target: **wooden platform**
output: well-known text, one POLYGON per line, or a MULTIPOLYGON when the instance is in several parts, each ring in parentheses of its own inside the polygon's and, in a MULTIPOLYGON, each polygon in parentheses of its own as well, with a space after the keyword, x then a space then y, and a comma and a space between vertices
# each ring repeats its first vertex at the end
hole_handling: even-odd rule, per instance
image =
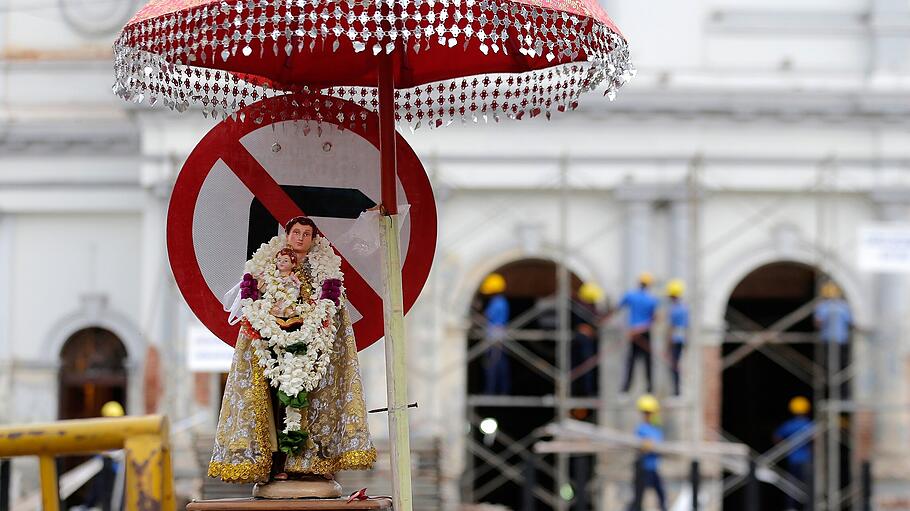
POLYGON ((359 510, 392 509, 392 499, 387 497, 373 497, 366 500, 347 503, 347 498, 337 499, 307 499, 285 500, 272 500, 248 498, 207 500, 195 501, 187 505, 187 511, 287 511, 310 510, 359 510))

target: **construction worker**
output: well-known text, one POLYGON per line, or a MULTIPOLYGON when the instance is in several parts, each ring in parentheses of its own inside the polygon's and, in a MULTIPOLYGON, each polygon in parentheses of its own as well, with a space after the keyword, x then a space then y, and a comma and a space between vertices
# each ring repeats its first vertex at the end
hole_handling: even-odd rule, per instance
POLYGON ((653 488, 657 496, 661 511, 667 510, 664 490, 662 480, 659 474, 659 467, 660 455, 654 452, 655 445, 664 441, 662 429, 657 425, 657 415, 660 409, 659 402, 653 395, 645 394, 638 399, 637 406, 642 415, 642 420, 636 430, 636 437, 642 441, 640 451, 636 461, 634 491, 634 499, 629 507, 629 511, 642 511, 644 491, 649 487, 653 488))
MULTIPOLYGON (((95 456, 102 462, 102 466, 98 473, 92 478, 86 498, 82 505, 84 509, 100 509, 104 511, 110 511, 114 509, 120 509, 119 503, 112 502, 117 474, 122 468, 118 459, 108 453, 103 453, 95 456)), ((125 411, 121 403, 114 401, 108 401, 101 406, 100 415, 105 418, 117 418, 125 416, 125 411)), ((72 509, 79 509, 78 505, 72 509)))
MULTIPOLYGON (((789 409, 793 417, 781 425, 774 433, 774 442, 779 443, 812 427, 812 422, 808 415, 811 409, 811 405, 808 399, 802 396, 796 396, 789 401, 789 409)), ((810 444, 811 438, 807 438, 792 447, 787 456, 787 470, 795 478, 803 484, 803 488, 808 494, 812 491, 809 485, 811 474, 811 468, 812 456, 810 444)), ((786 509, 791 510, 801 509, 798 502, 788 495, 786 509)))
POLYGON ((667 293, 670 299, 669 318, 669 351, 671 355, 671 369, 674 387, 674 395, 680 395, 680 361, 686 341, 689 324, 689 308, 682 300, 685 287, 682 280, 674 279, 667 284, 667 293))
MULTIPOLYGON (((574 373, 581 366, 588 363, 597 354, 597 335, 593 326, 586 322, 581 322, 575 328, 572 340, 572 368, 574 373)), ((577 376, 575 388, 575 395, 588 397, 596 395, 596 388, 594 367, 590 367, 581 374, 577 376)))
POLYGON ((639 275, 639 285, 637 289, 627 292, 618 305, 618 309, 628 308, 628 331, 629 347, 626 364, 625 379, 622 388, 623 393, 628 392, 631 386, 635 360, 639 358, 644 358, 647 381, 647 393, 653 392, 652 369, 651 328, 659 302, 649 291, 654 279, 650 273, 644 272, 639 275))
POLYGON ((506 330, 510 315, 510 309, 508 301, 505 297, 506 283, 505 278, 497 273, 492 273, 485 278, 481 286, 481 293, 489 298, 483 312, 486 320, 486 337, 491 346, 486 352, 485 369, 485 382, 484 393, 489 395, 510 394, 510 363, 503 346, 506 336, 506 330))
MULTIPOLYGON (((829 370, 839 371, 845 368, 849 360, 849 343, 850 331, 853 325, 853 320, 849 305, 842 297, 841 290, 834 282, 828 281, 821 288, 822 301, 816 306, 814 313, 814 321, 819 334, 819 338, 825 349, 824 363, 826 367, 830 366, 829 370)), ((849 398, 847 394, 848 386, 845 382, 841 389, 841 399, 849 398)))
MULTIPOLYGON (((594 326, 597 315, 597 304, 603 300, 603 292, 601 288, 592 282, 584 282, 578 290, 578 298, 584 308, 584 313, 578 315, 579 322, 575 327, 572 340, 572 367, 574 372, 580 366, 590 364, 590 361, 597 355, 597 333, 594 326)), ((575 395, 584 396, 596 396, 596 387, 595 368, 591 367, 575 377, 575 395)))

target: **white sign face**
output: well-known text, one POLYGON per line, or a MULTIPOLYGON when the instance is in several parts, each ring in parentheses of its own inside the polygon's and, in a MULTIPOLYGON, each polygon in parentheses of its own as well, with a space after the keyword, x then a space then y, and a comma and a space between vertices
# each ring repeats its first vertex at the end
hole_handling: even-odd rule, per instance
POLYGON ((234 352, 233 348, 226 344, 218 337, 202 325, 189 326, 187 333, 187 367, 192 372, 213 372, 217 373, 228 372, 230 368, 234 352))
POLYGON ((858 238, 858 265, 861 270, 876 272, 899 273, 910 272, 910 224, 892 223, 866 225, 860 228, 858 238))

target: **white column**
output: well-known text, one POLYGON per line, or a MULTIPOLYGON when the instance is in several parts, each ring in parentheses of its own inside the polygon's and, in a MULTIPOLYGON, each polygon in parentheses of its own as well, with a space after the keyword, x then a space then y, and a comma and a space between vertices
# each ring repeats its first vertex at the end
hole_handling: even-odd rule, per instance
POLYGON ((872 0, 871 24, 872 63, 871 67, 876 75, 885 75, 894 76, 910 74, 910 32, 900 27, 910 21, 910 4, 905 0, 872 0))
POLYGON ((670 256, 669 268, 670 274, 666 277, 673 278, 681 278, 687 285, 691 282, 690 239, 690 205, 687 197, 674 197, 670 206, 670 231, 668 252, 670 256))
MULTIPOLYGON (((876 408, 876 457, 885 473, 896 476, 907 466, 906 458, 910 450, 910 436, 906 427, 908 415, 898 411, 907 400, 907 373, 908 355, 907 342, 903 339, 906 305, 905 278, 900 274, 878 274, 875 279, 876 316, 871 348, 877 352, 877 372, 876 397, 870 404, 884 408, 876 408)), ((910 202, 910 190, 893 190, 873 194, 873 200, 877 203, 879 220, 889 222, 907 222, 910 202)))
MULTIPOLYGON (((203 135, 216 122, 190 116, 176 123, 166 116, 150 111, 139 114, 136 119, 141 132, 142 152, 141 183, 146 192, 143 225, 141 308, 141 325, 143 336, 158 353, 161 361, 159 372, 161 393, 158 397, 158 412, 168 414, 173 422, 189 417, 198 411, 193 402, 194 377, 186 366, 186 331, 191 318, 174 280, 167 255, 167 210, 175 180, 185 159, 203 135)), ((220 410, 220 398, 212 407, 220 410)))
POLYGON ((634 186, 630 185, 617 190, 617 198, 624 202, 623 267, 624 273, 622 282, 626 290, 633 287, 637 284, 637 276, 644 271, 655 271, 651 266, 653 262, 649 256, 650 252, 649 246, 653 204, 656 197, 656 190, 652 187, 634 186))
MULTIPOLYGON (((169 267, 166 248, 166 241, 162 240, 159 250, 161 255, 158 267, 157 287, 159 291, 157 313, 154 317, 155 330, 157 334, 156 338, 161 350, 161 372, 164 394, 162 402, 163 412, 168 414, 172 421, 185 417, 192 394, 192 386, 186 379, 185 353, 182 333, 178 331, 178 292, 169 267)), ((170 185, 161 183, 154 192, 154 197, 158 202, 157 207, 160 217, 162 232, 166 233, 166 224, 167 206, 170 195, 170 185)))
MULTIPOLYGON (((0 287, 0 403, 13 403, 14 361, 13 343, 10 332, 10 314, 12 287, 8 285, 0 287)), ((12 275, 13 229, 14 217, 9 214, 0 212, 0 275, 12 275)), ((12 421, 16 418, 11 416, 12 406, 1 406, 0 411, 0 423, 7 423, 12 421)))
MULTIPOLYGON (((175 419, 177 410, 175 397, 185 393, 178 387, 181 383, 173 377, 183 355, 176 350, 176 319, 178 298, 173 280, 168 264, 166 248, 166 222, 167 208, 170 192, 170 185, 166 180, 157 179, 146 184, 147 194, 143 217, 143 231, 141 295, 142 312, 141 323, 144 338, 148 340, 150 346, 158 350, 161 362, 158 375, 162 392, 158 402, 158 413, 165 413, 175 419)), ((145 359, 146 354, 137 354, 137 358, 145 359)), ((135 377, 143 377, 141 373, 135 377)))

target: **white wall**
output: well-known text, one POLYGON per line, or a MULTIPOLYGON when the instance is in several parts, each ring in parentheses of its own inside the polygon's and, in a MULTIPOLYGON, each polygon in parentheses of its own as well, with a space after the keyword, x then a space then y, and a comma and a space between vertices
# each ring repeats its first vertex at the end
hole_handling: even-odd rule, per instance
POLYGON ((14 356, 24 359, 56 359, 60 353, 53 353, 44 340, 56 337, 50 330, 61 318, 80 309, 80 297, 89 294, 102 294, 108 296, 110 307, 129 317, 138 325, 142 323, 138 306, 138 255, 141 238, 139 215, 36 214, 17 215, 14 245, 14 272, 11 282, 15 297, 12 307, 12 338, 16 340, 14 356))

